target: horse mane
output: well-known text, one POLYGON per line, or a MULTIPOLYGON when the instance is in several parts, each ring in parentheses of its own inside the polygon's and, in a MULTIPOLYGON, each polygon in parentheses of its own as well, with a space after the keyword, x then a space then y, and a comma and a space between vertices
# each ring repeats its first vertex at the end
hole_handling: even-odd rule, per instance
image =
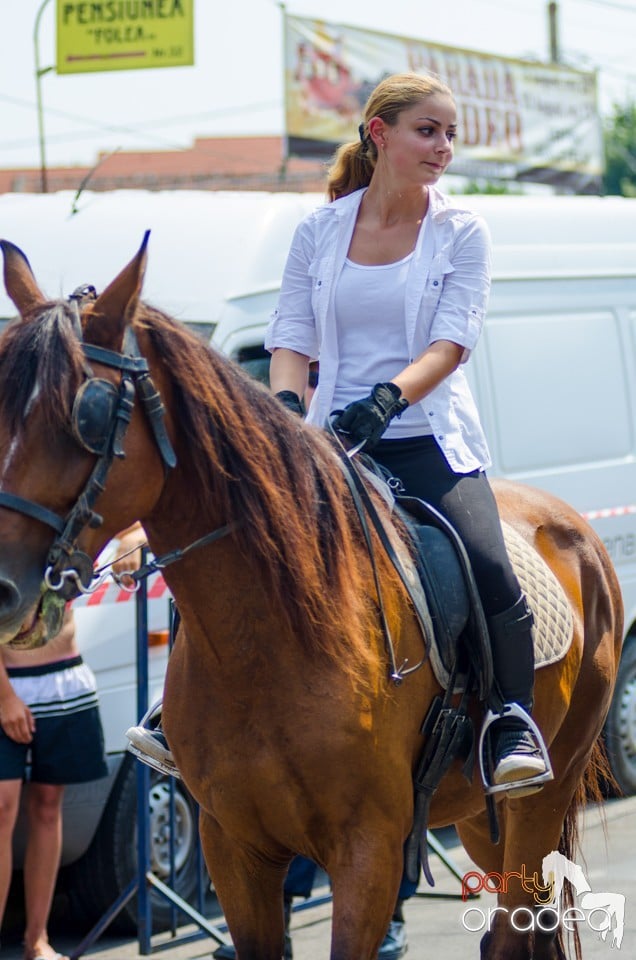
POLYGON ((49 301, 23 319, 9 324, 0 341, 0 410, 14 435, 20 432, 36 387, 48 401, 41 406, 46 426, 52 430, 62 428, 68 432, 73 399, 82 379, 85 363, 83 352, 77 336, 72 308, 65 301, 49 301))
MULTIPOLYGON (((292 632, 308 651, 331 658, 358 680, 376 678, 381 665, 376 597, 373 590, 370 564, 346 483, 328 436, 291 415, 267 389, 247 374, 239 365, 205 344, 184 326, 157 309, 141 303, 133 324, 141 340, 145 335, 170 385, 176 412, 179 462, 187 463, 190 498, 202 516, 208 513, 243 522, 232 534, 244 560, 267 584, 267 593, 292 632)), ((70 305, 64 301, 49 301, 7 328, 0 342, 0 400, 2 415, 15 435, 22 429, 29 404, 38 393, 47 399, 41 408, 48 429, 69 432, 73 399, 86 373, 86 363, 70 305)), ((379 548, 377 556, 388 619, 398 634, 403 597, 394 569, 379 548)))
MULTIPOLYGON (((134 321, 141 338, 146 333, 159 362, 170 382, 178 423, 178 454, 188 465, 189 495, 204 514, 207 506, 227 522, 241 518, 242 524, 232 534, 246 563, 255 567, 268 584, 268 593, 295 636, 312 652, 325 654, 358 677, 379 672, 378 635, 377 601, 373 593, 370 565, 344 476, 327 435, 290 414, 266 387, 254 380, 236 363, 204 343, 188 329, 156 309, 142 303, 134 321)), ((398 630, 402 597, 395 572, 380 548, 377 558, 384 587, 383 595, 390 621, 398 630)))

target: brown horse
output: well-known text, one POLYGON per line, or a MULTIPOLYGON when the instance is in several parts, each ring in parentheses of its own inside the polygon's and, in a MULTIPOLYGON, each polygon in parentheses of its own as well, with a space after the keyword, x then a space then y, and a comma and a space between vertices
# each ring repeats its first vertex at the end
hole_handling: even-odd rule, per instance
MULTIPOLYGON (((369 557, 333 447, 323 432, 306 426, 227 359, 209 350, 179 324, 139 300, 147 248, 145 242, 137 255, 97 299, 47 302, 20 250, 4 242, 5 286, 23 319, 4 332, 0 353, 0 641, 28 644, 42 641, 50 596, 73 581, 78 550, 92 559, 110 537, 140 518, 155 557, 178 551, 164 573, 183 618, 166 678, 164 727, 184 780, 201 807, 201 832, 206 861, 241 960, 281 960, 283 938, 282 884, 291 856, 301 852, 326 868, 333 887, 332 960, 371 960, 383 938, 400 883, 404 845, 413 817, 412 771, 422 747, 421 722, 439 688, 428 662, 398 686, 390 684, 369 557), (109 457, 95 487, 103 452, 103 405, 118 422, 115 443, 126 455, 109 457), (131 412, 112 405, 132 384, 138 399, 131 412), (166 410, 162 415, 140 358, 144 358, 166 410), (120 359, 132 341, 140 353, 135 362, 120 359), (87 377, 97 401, 87 406, 87 377)), ((537 673, 535 716, 549 745, 556 779, 531 798, 498 800, 502 839, 491 844, 479 775, 469 784, 455 764, 434 797, 431 826, 455 823, 467 851, 484 872, 541 872, 542 858, 553 849, 572 856, 577 806, 593 776, 598 738, 612 695, 622 635, 622 605, 615 575, 598 537, 573 510, 545 493, 506 483, 496 488, 501 513, 546 560, 569 598, 574 622, 574 640, 565 658, 537 673)), ((566 956, 561 937, 538 929, 519 933, 503 911, 480 946, 483 960, 559 960, 566 956)), ((385 606, 399 661, 417 664, 424 644, 410 601, 392 567, 377 549, 385 606)), ((511 882, 499 898, 502 907, 536 906, 532 894, 511 882)))

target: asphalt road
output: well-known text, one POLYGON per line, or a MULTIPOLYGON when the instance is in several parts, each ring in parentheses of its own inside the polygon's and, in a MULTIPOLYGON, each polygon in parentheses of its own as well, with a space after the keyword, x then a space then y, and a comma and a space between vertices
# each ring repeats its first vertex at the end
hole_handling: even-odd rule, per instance
MULTIPOLYGON (((481 918, 477 908, 486 915, 489 905, 494 905, 494 897, 484 894, 469 903, 462 903, 460 877, 474 866, 457 840, 454 830, 436 832, 443 859, 433 853, 431 864, 437 883, 432 896, 423 880, 417 895, 404 905, 409 939, 408 960, 430 960, 439 956, 449 960, 478 960, 481 933, 470 932, 465 928, 477 926, 481 918), (465 912, 469 906, 474 911, 467 917, 465 912)), ((587 923, 580 924, 584 960, 632 960, 636 955, 636 797, 606 802, 603 807, 607 823, 606 836, 599 808, 591 808, 584 814, 582 822, 582 853, 577 860, 594 892, 606 891, 623 894, 625 898, 624 932, 621 947, 611 948, 611 935, 603 942, 587 923)), ((291 927, 295 960, 326 960, 329 956, 331 906, 328 902, 308 909, 294 909, 291 927)), ((197 960, 210 957, 217 943, 207 936, 188 942, 171 943, 169 935, 153 937, 152 951, 166 960, 197 960)), ((107 932, 82 955, 93 960, 140 960, 139 942, 109 937, 107 932)), ((73 956, 81 937, 60 933, 54 941, 55 948, 73 956)), ((22 952, 19 943, 0 949, 1 960, 21 960, 22 952)), ((191 925, 179 929, 179 936, 197 933, 197 928, 191 925)), ((222 923, 222 918, 212 910, 211 923, 222 923)), ((599 926, 600 915, 593 919, 592 926, 599 926)), ((318 893, 329 895, 327 886, 318 893)))

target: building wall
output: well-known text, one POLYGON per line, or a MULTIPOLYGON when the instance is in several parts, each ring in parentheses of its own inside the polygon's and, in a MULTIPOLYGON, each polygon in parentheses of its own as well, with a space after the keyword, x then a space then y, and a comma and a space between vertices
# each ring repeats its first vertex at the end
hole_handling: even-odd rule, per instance
MULTIPOLYGON (((90 189, 96 191, 132 188, 153 190, 168 189, 251 190, 318 192, 324 190, 326 166, 323 161, 291 158, 285 163, 283 156, 283 139, 279 137, 241 137, 237 138, 198 138, 190 149, 170 151, 142 152, 119 151, 109 154, 100 154, 93 167, 49 167, 46 171, 46 191, 90 189)), ((42 171, 38 168, 0 169, 0 193, 15 192, 42 192, 42 171)))

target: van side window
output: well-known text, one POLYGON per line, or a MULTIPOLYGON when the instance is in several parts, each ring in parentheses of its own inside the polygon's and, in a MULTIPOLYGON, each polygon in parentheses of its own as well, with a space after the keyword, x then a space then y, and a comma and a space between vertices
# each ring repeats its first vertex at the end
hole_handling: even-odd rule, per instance
POLYGON ((261 344, 256 346, 244 347, 239 350, 236 358, 239 364, 253 377, 269 387, 269 368, 271 356, 261 344))
POLYGON ((489 431, 489 440, 497 447, 499 466, 505 474, 555 468, 627 457, 633 449, 633 427, 624 354, 626 348, 621 339, 618 317, 610 310, 591 310, 568 313, 547 312, 535 315, 524 314, 489 317, 484 339, 495 429, 489 431))

